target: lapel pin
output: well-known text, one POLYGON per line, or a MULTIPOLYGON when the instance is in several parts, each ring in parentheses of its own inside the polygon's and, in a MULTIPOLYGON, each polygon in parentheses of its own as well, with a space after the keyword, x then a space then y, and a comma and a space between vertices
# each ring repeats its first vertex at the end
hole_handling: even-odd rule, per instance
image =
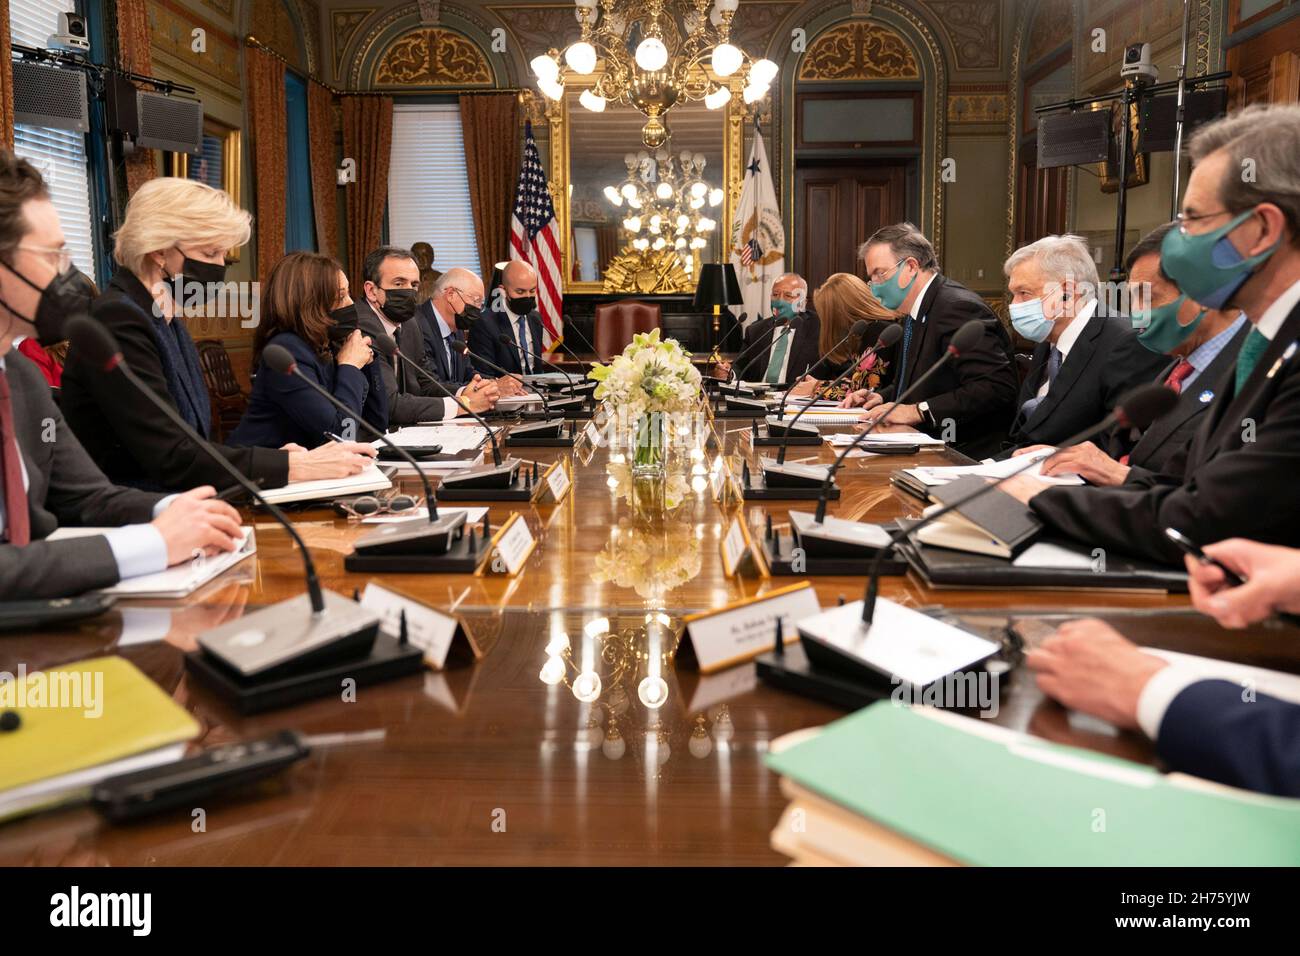
POLYGON ((1207 389, 1207 390, 1202 391, 1198 397, 1200 403, 1206 404, 1212 401, 1214 397, 1213 391, 1207 389))

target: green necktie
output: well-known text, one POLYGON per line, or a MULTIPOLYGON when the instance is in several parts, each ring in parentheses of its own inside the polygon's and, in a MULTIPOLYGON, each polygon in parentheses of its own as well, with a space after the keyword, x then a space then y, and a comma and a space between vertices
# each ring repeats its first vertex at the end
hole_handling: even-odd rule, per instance
POLYGON ((781 372, 791 335, 778 332, 779 340, 772 348, 771 355, 765 378, 769 384, 776 384, 782 381, 781 372))
POLYGON ((1269 345, 1271 341, 1256 329, 1252 328, 1239 351, 1235 374, 1235 394, 1240 394, 1245 383, 1261 357, 1269 345))

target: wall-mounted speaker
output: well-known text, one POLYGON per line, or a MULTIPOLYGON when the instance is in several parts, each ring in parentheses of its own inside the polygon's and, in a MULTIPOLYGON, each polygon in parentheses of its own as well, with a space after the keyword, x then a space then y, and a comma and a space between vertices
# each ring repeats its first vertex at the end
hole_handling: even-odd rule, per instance
POLYGON ((138 90, 126 77, 112 76, 107 87, 109 127, 128 136, 137 148, 151 148, 197 155, 202 146, 203 111, 201 102, 155 92, 138 90))
POLYGON ((72 130, 85 133, 89 128, 87 77, 81 70, 48 66, 22 60, 13 61, 14 121, 21 124, 72 130))

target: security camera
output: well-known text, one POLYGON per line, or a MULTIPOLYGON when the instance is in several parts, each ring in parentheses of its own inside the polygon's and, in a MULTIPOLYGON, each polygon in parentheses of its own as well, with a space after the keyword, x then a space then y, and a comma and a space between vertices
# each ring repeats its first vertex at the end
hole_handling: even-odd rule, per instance
POLYGON ((1122 79, 1134 78, 1135 82, 1142 84, 1158 81, 1159 73, 1158 68, 1152 63, 1151 54, 1151 45, 1147 43, 1135 43, 1129 45, 1125 48, 1120 73, 1122 79))
POLYGON ((47 47, 80 55, 86 55, 91 51, 86 17, 75 13, 61 12, 58 19, 58 31, 50 36, 47 41, 47 47))

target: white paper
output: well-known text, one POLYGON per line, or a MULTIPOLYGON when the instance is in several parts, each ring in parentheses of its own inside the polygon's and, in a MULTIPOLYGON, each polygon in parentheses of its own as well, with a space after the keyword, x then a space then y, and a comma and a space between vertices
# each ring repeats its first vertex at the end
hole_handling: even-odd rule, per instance
MULTIPOLYGON (((470 425, 428 425, 406 426, 385 436, 394 444, 404 447, 442 445, 442 454, 457 454, 475 449, 487 442, 487 430, 476 424, 470 425)), ((377 441, 370 443, 377 448, 382 446, 382 442, 377 441)))
POLYGON ((1025 456, 1017 456, 998 461, 989 459, 975 465, 938 467, 919 467, 905 470, 927 487, 941 485, 968 475, 974 475, 995 479, 1021 474, 1034 478, 1046 484, 1057 485, 1081 485, 1085 483, 1077 474, 1067 474, 1048 477, 1041 475, 1042 461, 1053 453, 1051 449, 1025 456), (1035 461, 1032 466, 1025 468, 1027 460, 1035 461))
MULTIPOLYGON (((360 520, 362 524, 384 524, 409 520, 415 518, 428 518, 428 507, 421 507, 393 514, 385 514, 366 517, 360 520)), ((449 517, 461 512, 465 512, 465 522, 469 525, 479 523, 488 512, 488 507, 450 508, 439 504, 438 513, 440 517, 449 517)))
MULTIPOLYGON (((915 444, 926 446, 941 447, 946 444, 943 440, 922 432, 891 432, 879 433, 873 432, 861 441, 864 443, 871 442, 906 445, 915 444)), ((838 433, 826 437, 826 441, 835 447, 845 447, 854 443, 860 436, 855 433, 838 433)))
POLYGON ((373 461, 359 474, 347 477, 294 482, 281 488, 262 491, 263 498, 272 503, 284 503, 322 498, 332 498, 387 489, 393 484, 373 461))
POLYGON ((1029 568, 1062 569, 1088 571, 1093 569, 1095 560, 1090 553, 1085 553, 1050 542, 1036 542, 1028 547, 1012 561, 1014 567, 1029 568))
POLYGON ((881 597, 875 604, 872 624, 869 629, 861 622, 862 602, 857 601, 797 622, 800 631, 869 665, 883 674, 894 676, 908 683, 923 686, 990 656, 999 650, 998 644, 881 597))
MULTIPOLYGON (((101 593, 133 598, 177 598, 187 596, 211 580, 256 552, 256 541, 253 528, 244 525, 237 550, 181 563, 160 572, 127 578, 108 588, 100 589, 101 593)), ((104 534, 107 529, 98 528, 65 527, 57 529, 46 540, 56 540, 104 534)))

